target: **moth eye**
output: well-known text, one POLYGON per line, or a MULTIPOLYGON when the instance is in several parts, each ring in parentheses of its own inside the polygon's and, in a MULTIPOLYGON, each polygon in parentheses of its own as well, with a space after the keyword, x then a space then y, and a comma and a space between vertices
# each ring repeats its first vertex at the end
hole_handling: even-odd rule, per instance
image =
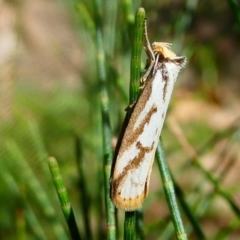
POLYGON ((119 191, 118 194, 119 195, 122 193, 119 191))
POLYGON ((125 201, 126 201, 126 198, 122 199, 125 201))

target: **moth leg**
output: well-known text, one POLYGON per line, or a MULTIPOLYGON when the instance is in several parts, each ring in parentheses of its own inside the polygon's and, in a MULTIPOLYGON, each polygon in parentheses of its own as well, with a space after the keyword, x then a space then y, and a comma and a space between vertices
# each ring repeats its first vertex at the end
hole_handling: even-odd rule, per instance
POLYGON ((136 99, 135 101, 128 105, 125 109, 126 113, 127 112, 130 110, 132 110, 135 105, 137 101, 136 99))
POLYGON ((157 67, 159 59, 159 54, 156 54, 156 56, 154 64, 152 70, 152 76, 154 76, 156 72, 157 67))
POLYGON ((144 73, 141 78, 140 81, 140 89, 143 89, 145 85, 145 82, 149 75, 154 65, 155 61, 155 56, 149 41, 147 31, 147 21, 145 18, 144 27, 144 48, 146 53, 148 57, 147 61, 149 61, 149 66, 145 69, 144 73))
POLYGON ((155 56, 150 43, 148 38, 147 27, 147 21, 145 18, 144 27, 144 48, 148 57, 152 63, 153 61, 154 63, 155 57, 155 56))

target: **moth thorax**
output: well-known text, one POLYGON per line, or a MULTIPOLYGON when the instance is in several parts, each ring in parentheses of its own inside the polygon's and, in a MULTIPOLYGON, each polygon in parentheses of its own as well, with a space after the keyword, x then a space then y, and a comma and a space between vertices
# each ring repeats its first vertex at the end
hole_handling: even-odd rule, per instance
POLYGON ((170 50, 171 44, 167 43, 158 42, 154 42, 152 45, 153 52, 160 53, 162 54, 164 58, 173 59, 177 56, 176 55, 173 51, 170 50))

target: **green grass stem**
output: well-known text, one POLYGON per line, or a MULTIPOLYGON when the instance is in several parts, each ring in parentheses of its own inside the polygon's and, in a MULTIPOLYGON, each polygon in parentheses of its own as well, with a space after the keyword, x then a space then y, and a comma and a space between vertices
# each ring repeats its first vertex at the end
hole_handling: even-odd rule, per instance
POLYGON ((140 209, 136 211, 136 231, 137 239, 139 240, 143 240, 144 238, 144 228, 143 217, 143 213, 142 209, 140 209))
POLYGON ((89 196, 89 193, 87 192, 86 185, 86 179, 85 174, 83 168, 82 149, 80 140, 77 136, 75 140, 76 156, 77 164, 79 180, 79 191, 81 195, 81 206, 84 220, 85 236, 90 240, 92 239, 92 234, 90 224, 90 208, 91 204, 89 196))
POLYGON ((61 173, 57 162, 55 158, 51 157, 49 157, 48 162, 49 167, 52 177, 55 188, 57 192, 58 197, 61 204, 62 209, 65 219, 67 223, 70 234, 73 240, 80 240, 81 238, 77 225, 73 210, 69 201, 69 199, 66 188, 64 185, 61 173))
MULTIPOLYGON (((38 218, 36 216, 34 212, 26 199, 24 199, 24 207, 26 222, 36 238, 37 239, 42 240, 46 240, 47 238, 41 225, 38 218)), ((1 164, 0 173, 1 179, 3 179, 3 180, 8 187, 14 197, 15 196, 19 197, 21 196, 21 192, 15 180, 4 165, 5 164, 1 164)))
POLYGON ((105 204, 107 227, 107 239, 116 239, 115 209, 115 208, 110 198, 110 186, 109 182, 111 167, 112 159, 113 157, 111 145, 111 138, 112 136, 110 124, 109 109, 109 99, 107 91, 106 66, 104 45, 103 44, 103 24, 102 13, 103 11, 102 6, 102 2, 99 0, 94 0, 95 8, 95 14, 96 36, 96 49, 97 53, 96 54, 97 72, 99 84, 100 103, 101 107, 102 126, 103 148, 104 160, 103 158, 104 180, 105 200, 105 204))
POLYGON ((195 236, 200 240, 202 240, 206 239, 206 238, 202 230, 200 225, 199 224, 198 220, 194 214, 193 215, 194 211, 191 208, 187 202, 186 200, 185 202, 184 194, 181 188, 177 183, 174 178, 172 174, 171 173, 171 177, 174 185, 175 192, 178 197, 179 203, 181 206, 184 212, 188 218, 196 234, 195 236))
POLYGON ((46 193, 42 187, 36 176, 33 172, 28 163, 25 159, 17 145, 14 141, 8 141, 6 146, 8 151, 9 155, 13 161, 11 166, 8 166, 14 171, 14 175, 19 179, 15 181, 19 182, 18 183, 22 181, 27 190, 29 190, 30 194, 34 197, 39 206, 38 206, 42 211, 48 221, 51 222, 52 226, 56 239, 63 240, 68 239, 67 235, 62 225, 57 217, 57 215, 46 193))
MULTIPOLYGON (((141 57, 143 42, 144 20, 145 22, 145 11, 143 8, 139 8, 136 13, 135 19, 134 32, 133 42, 132 46, 131 65, 130 87, 128 88, 130 89, 129 94, 130 95, 129 104, 133 103, 138 97, 139 93, 140 76, 141 66, 141 57)), ((136 219, 135 220, 136 216, 135 212, 125 212, 124 233, 124 239, 129 240, 131 240, 135 238, 136 219)), ((142 227, 141 224, 138 228, 138 229, 142 227)))
POLYGON ((198 168, 205 176, 208 181, 209 181, 214 185, 215 189, 215 194, 218 194, 224 198, 232 209, 233 211, 240 220, 240 209, 235 202, 232 197, 230 193, 228 193, 222 186, 221 188, 220 180, 216 177, 210 172, 204 169, 204 168, 197 159, 193 159, 195 160, 192 162, 194 166, 198 168))
POLYGON ((171 214, 173 224, 175 229, 176 237, 179 240, 185 240, 187 239, 187 235, 186 235, 181 217, 180 212, 177 205, 176 195, 175 193, 174 186, 169 170, 168 166, 166 162, 165 154, 163 146, 162 140, 160 139, 157 149, 156 154, 157 161, 163 184, 163 186, 167 201, 171 214))
POLYGON ((122 4, 123 4, 123 8, 124 12, 127 25, 127 29, 130 37, 131 40, 133 36, 132 34, 132 30, 134 29, 134 21, 135 19, 133 7, 133 2, 130 0, 124 0, 122 4))
POLYGON ((144 27, 145 15, 145 11, 143 8, 139 8, 136 13, 134 29, 133 44, 132 44, 131 65, 130 81, 130 85, 129 90, 130 88, 129 94, 130 98, 129 100, 129 104, 133 103, 138 98, 139 92, 140 81, 141 67, 141 55, 143 47, 143 37, 144 27))

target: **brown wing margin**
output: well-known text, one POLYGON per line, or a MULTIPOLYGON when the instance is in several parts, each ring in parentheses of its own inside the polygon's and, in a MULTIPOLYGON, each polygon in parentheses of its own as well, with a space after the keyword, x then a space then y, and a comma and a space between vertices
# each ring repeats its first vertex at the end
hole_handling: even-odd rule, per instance
POLYGON ((113 172, 114 172, 116 161, 119 151, 119 150, 121 146, 122 140, 126 130, 132 114, 136 105, 137 101, 135 101, 133 105, 134 106, 128 106, 126 110, 127 111, 121 128, 117 143, 115 148, 114 153, 111 169, 110 178, 110 194, 112 191, 112 184, 111 184, 113 172))

